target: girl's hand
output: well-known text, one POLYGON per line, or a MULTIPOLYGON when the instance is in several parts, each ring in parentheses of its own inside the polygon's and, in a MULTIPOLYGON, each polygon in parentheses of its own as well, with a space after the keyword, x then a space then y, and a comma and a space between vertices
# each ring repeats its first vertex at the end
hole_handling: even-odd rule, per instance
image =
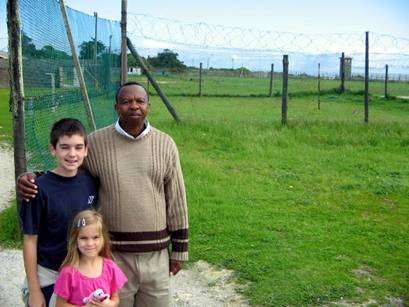
POLYGON ((96 299, 92 299, 86 306, 87 307, 117 307, 118 305, 116 302, 108 298, 102 301, 102 302, 96 299))
POLYGON ((105 299, 102 303, 101 301, 102 305, 100 306, 107 307, 116 307, 119 305, 116 302, 110 299, 105 299))

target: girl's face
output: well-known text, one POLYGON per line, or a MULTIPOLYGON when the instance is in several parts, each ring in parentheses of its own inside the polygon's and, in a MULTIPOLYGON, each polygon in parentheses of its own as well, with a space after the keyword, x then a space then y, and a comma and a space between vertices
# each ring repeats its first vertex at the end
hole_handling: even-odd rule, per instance
POLYGON ((89 257, 92 258, 98 256, 100 251, 103 247, 104 242, 100 227, 98 224, 91 224, 80 228, 77 240, 78 249, 79 249, 81 256, 89 257))

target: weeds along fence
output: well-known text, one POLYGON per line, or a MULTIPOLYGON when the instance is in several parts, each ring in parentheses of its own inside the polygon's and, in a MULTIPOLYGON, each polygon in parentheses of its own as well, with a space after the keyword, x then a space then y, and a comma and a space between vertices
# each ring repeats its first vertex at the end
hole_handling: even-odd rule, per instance
MULTIPOLYGON (((52 167, 53 162, 48 152, 49 134, 52 123, 63 117, 74 117, 80 119, 87 127, 88 131, 86 110, 84 106, 77 73, 75 69, 72 54, 67 36, 59 3, 54 0, 35 1, 31 0, 20 0, 20 13, 22 36, 23 73, 25 97, 25 118, 27 155, 28 169, 46 169, 52 167)), ((120 66, 120 22, 103 19, 85 14, 72 9, 66 8, 69 21, 93 111, 97 127, 102 127, 113 122, 115 115, 113 107, 114 93, 119 84, 120 66)))

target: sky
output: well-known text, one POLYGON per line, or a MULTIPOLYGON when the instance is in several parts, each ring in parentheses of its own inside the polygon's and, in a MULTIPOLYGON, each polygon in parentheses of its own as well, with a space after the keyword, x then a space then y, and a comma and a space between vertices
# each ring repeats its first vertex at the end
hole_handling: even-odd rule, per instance
MULTIPOLYGON (((369 31, 409 38, 409 0, 404 0, 279 0, 260 0, 256 1, 240 0, 231 1, 215 0, 200 1, 184 0, 165 1, 161 0, 143 1, 128 0, 128 11, 131 12, 195 23, 200 22, 215 24, 284 32, 311 33, 363 32, 369 31)), ((121 0, 116 0, 66 0, 64 4, 92 15, 95 10, 100 17, 119 20, 121 12, 121 0)))
MULTIPOLYGON (((210 24, 284 32, 307 33, 330 33, 363 32, 368 31, 400 37, 409 39, 409 0, 279 0, 260 0, 256 1, 240 0, 231 1, 215 0, 200 1, 184 0, 176 0, 172 1, 164 0, 139 1, 128 0, 128 11, 139 14, 146 14, 154 16, 194 23, 202 22, 210 24)), ((96 11, 99 17, 119 20, 121 13, 121 0, 66 0, 65 5, 92 15, 96 11)), ((6 0, 0 0, 0 51, 7 43, 6 8, 6 0)))

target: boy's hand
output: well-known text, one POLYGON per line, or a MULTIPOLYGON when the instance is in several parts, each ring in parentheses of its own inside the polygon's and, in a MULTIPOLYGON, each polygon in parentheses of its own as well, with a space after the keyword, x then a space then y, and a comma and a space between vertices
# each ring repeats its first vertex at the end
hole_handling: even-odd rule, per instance
POLYGON ((39 291, 30 291, 29 296, 28 305, 31 307, 46 307, 46 304, 44 296, 41 290, 37 290, 39 291))
POLYGON ((170 261, 169 270, 169 275, 175 275, 182 269, 183 265, 183 261, 179 261, 171 259, 170 261))
POLYGON ((19 176, 17 180, 18 191, 23 199, 28 202, 30 198, 35 198, 37 193, 37 186, 35 185, 36 175, 33 173, 26 173, 24 174, 19 176))

